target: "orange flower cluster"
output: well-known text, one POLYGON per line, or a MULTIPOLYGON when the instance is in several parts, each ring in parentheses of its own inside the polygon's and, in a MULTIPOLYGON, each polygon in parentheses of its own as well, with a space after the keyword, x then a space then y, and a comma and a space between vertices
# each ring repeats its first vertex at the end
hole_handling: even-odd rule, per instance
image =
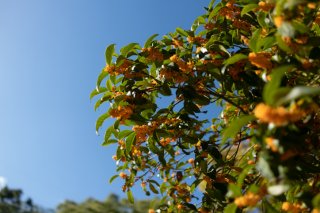
POLYGON ((128 72, 129 67, 133 64, 132 63, 130 60, 124 60, 122 64, 118 67, 115 65, 107 65, 104 69, 104 71, 110 73, 108 74, 113 75, 126 74, 124 73, 128 72))
POLYGON ((238 207, 240 207, 255 206, 261 199, 261 195, 255 194, 251 192, 247 192, 246 194, 242 196, 235 199, 234 202, 238 207))
POLYGON ((154 131, 158 126, 157 123, 153 122, 152 125, 137 125, 133 126, 132 130, 136 133, 136 143, 141 143, 147 140, 148 135, 152 135, 154 131))
POLYGON ((202 44, 206 43, 207 39, 203 38, 199 36, 194 37, 188 36, 187 39, 188 42, 191 43, 195 43, 202 44))
POLYGON ((185 73, 187 74, 191 72, 192 72, 194 65, 194 63, 190 61, 188 62, 186 62, 181 59, 176 55, 174 55, 170 57, 170 60, 178 65, 180 70, 185 73))
POLYGON ((158 61, 163 61, 163 55, 159 50, 159 49, 152 47, 147 47, 149 48, 144 48, 143 47, 142 52, 146 52, 147 54, 147 59, 153 62, 158 61))
POLYGON ((234 20, 236 17, 240 15, 241 9, 234 4, 234 1, 229 1, 226 5, 226 7, 220 9, 219 14, 220 15, 225 17, 230 20, 234 20))
POLYGON ((274 8, 275 5, 273 4, 262 1, 260 1, 258 5, 259 5, 259 8, 258 9, 265 12, 269 12, 270 10, 274 8))
POLYGON ((282 205, 282 210, 287 211, 285 212, 297 213, 302 212, 303 209, 301 205, 296 203, 293 204, 288 202, 284 202, 282 205))
POLYGON ((249 53, 249 60, 251 63, 252 64, 259 68, 270 69, 272 68, 272 64, 271 59, 272 55, 269 53, 264 52, 256 53, 253 52, 249 53))
POLYGON ((166 68, 162 69, 161 68, 159 75, 160 73, 160 77, 162 77, 168 80, 172 80, 176 83, 181 83, 186 81, 187 80, 187 76, 184 75, 178 72, 168 69, 164 69, 166 68))
POLYGON ((109 115, 110 113, 111 117, 116 118, 121 121, 125 121, 126 120, 130 117, 133 112, 133 107, 131 106, 119 106, 115 109, 110 110, 109 115))
POLYGON ((182 47, 183 45, 183 41, 182 41, 178 39, 172 39, 172 44, 176 47, 182 47))
POLYGON ((177 139, 171 138, 161 138, 160 141, 159 141, 162 146, 165 146, 171 143, 172 142, 173 142, 177 139))
POLYGON ((262 122, 268 123, 272 123, 277 126, 283 126, 289 123, 290 122, 295 122, 301 119, 306 115, 305 111, 303 111, 300 109, 296 107, 292 108, 289 110, 285 109, 287 108, 281 107, 273 108, 265 104, 261 103, 255 107, 254 111, 253 111, 256 117, 262 122))
POLYGON ((265 140, 265 142, 273 152, 277 152, 278 150, 278 148, 276 144, 275 145, 276 140, 275 139, 271 137, 267 137, 265 140))
POLYGON ((235 19, 232 24, 233 26, 239 29, 241 29, 245 31, 250 31, 251 27, 251 24, 243 20, 237 19, 235 19))

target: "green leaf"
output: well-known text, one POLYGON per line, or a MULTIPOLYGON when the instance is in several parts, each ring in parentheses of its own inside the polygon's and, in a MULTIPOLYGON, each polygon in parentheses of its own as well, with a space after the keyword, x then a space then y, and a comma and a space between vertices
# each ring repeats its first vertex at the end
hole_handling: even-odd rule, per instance
POLYGON ((126 154, 129 154, 132 148, 133 144, 135 140, 136 134, 137 133, 133 132, 131 134, 130 133, 126 139, 126 154))
POLYGON ((121 131, 118 135, 118 139, 121 139, 126 137, 132 133, 134 132, 131 130, 125 130, 121 131))
POLYGON ((258 41, 257 45, 257 49, 261 50, 265 50, 272 47, 276 42, 276 40, 274 36, 270 36, 268 37, 262 38, 259 40, 258 41))
POLYGON ((152 192, 156 194, 159 194, 159 192, 152 183, 151 184, 149 180, 149 187, 152 192))
POLYGON ((223 133, 222 143, 224 143, 226 142, 228 138, 233 138, 236 136, 243 126, 256 119, 255 116, 251 115, 244 115, 246 116, 242 116, 233 120, 231 124, 227 127, 223 133))
POLYGON ((150 36, 147 40, 144 45, 145 48, 148 48, 151 44, 154 39, 155 38, 159 35, 157 34, 153 34, 155 35, 150 36))
POLYGON ((267 199, 263 199, 262 202, 262 206, 265 211, 265 212, 272 213, 280 213, 280 211, 279 211, 268 202, 267 199))
POLYGON ((165 84, 162 84, 159 91, 160 93, 161 94, 165 96, 170 96, 172 94, 171 91, 171 90, 168 84, 164 83, 165 84))
POLYGON ((134 49, 135 49, 139 48, 139 44, 137 43, 131 43, 126 46, 120 49, 121 56, 122 55, 124 56, 127 57, 127 54, 134 49))
POLYGON ((107 88, 103 87, 98 87, 92 91, 90 95, 90 99, 91 99, 97 95, 107 91, 107 88))
POLYGON ((109 112, 108 112, 104 114, 99 117, 96 122, 96 129, 97 135, 99 130, 99 129, 107 118, 111 117, 110 116, 109 112))
POLYGON ((223 212, 226 213, 236 213, 237 207, 235 203, 230 203, 232 204, 228 204, 224 209, 223 212))
POLYGON ((189 36, 187 32, 181 28, 177 27, 179 28, 176 28, 176 31, 181 35, 187 37, 189 36))
POLYGON ((103 146, 107 146, 113 144, 118 143, 118 140, 114 139, 110 139, 108 140, 103 142, 102 145, 103 146))
POLYGON ((228 196, 233 198, 238 197, 242 195, 241 191, 241 187, 238 185, 232 184, 232 183, 228 185, 229 190, 228 195, 228 196))
POLYGON ((223 62, 223 64, 228 65, 234 64, 235 63, 241 60, 249 58, 247 57, 249 56, 240 53, 238 54, 236 54, 232 56, 223 62))
POLYGON ((116 175, 112 176, 109 180, 110 185, 118 176, 119 178, 119 175, 116 175))
POLYGON ((320 88, 311 87, 303 86, 299 86, 292 88, 290 92, 285 96, 279 99, 276 103, 278 105, 286 104, 287 103, 297 99, 304 96, 311 96, 320 95, 320 88))
POLYGON ((113 126, 111 126, 105 131, 104 140, 105 142, 103 143, 105 143, 109 140, 111 136, 114 131, 114 130, 113 126))
POLYGON ((109 78, 106 82, 107 89, 110 91, 112 91, 112 87, 113 87, 112 83, 110 79, 109 78))
POLYGON ((131 190, 128 190, 127 193, 127 195, 129 202, 133 204, 134 202, 134 198, 131 190))
POLYGON ((115 44, 112 44, 110 45, 106 48, 105 54, 106 62, 109 66, 111 64, 113 55, 115 50, 115 44))
POLYGON ((244 6, 241 12, 241 16, 242 16, 247 13, 257 8, 259 6, 256 4, 249 4, 245 6, 244 6))
POLYGON ((286 72, 292 69, 293 67, 293 65, 283 65, 285 66, 281 66, 272 70, 271 79, 264 87, 263 92, 263 98, 266 103, 270 105, 274 105, 275 104, 274 100, 274 96, 277 90, 280 86, 282 78, 286 72))
POLYGON ((103 71, 102 71, 98 77, 97 84, 96 82, 97 90, 99 88, 101 83, 108 74, 107 72, 103 71))
POLYGON ((249 42, 249 46, 250 48, 253 52, 257 52, 259 51, 257 47, 258 41, 261 37, 261 35, 260 37, 261 29, 257 29, 253 34, 249 42))
POLYGON ((160 150, 156 147, 155 142, 154 140, 150 138, 148 141, 148 146, 150 150, 151 151, 156 154, 160 153, 160 150))

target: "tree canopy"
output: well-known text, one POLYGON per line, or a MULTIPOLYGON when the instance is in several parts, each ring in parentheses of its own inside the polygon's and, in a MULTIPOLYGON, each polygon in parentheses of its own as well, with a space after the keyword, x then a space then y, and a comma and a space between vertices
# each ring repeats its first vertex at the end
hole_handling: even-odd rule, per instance
POLYGON ((105 54, 106 64, 98 78, 96 88, 91 94, 91 98, 98 95, 95 108, 100 108, 105 112, 97 119, 96 126, 98 132, 105 120, 113 119, 114 123, 105 130, 103 146, 116 144, 117 148, 114 158, 117 162, 117 173, 110 181, 118 177, 124 180, 122 190, 126 192, 130 201, 134 201, 131 188, 138 184, 148 194, 153 193, 162 195, 163 199, 159 212, 239 212, 255 209, 265 212, 320 212, 320 77, 320 18, 319 1, 305 0, 223 0, 216 3, 212 0, 205 9, 203 14, 196 19, 189 30, 178 28, 173 32, 160 37, 156 34, 147 39, 144 45, 131 43, 117 51, 114 44, 108 46, 105 54), (110 107, 102 104, 110 102, 110 107))
POLYGON ((68 200, 60 204, 57 208, 57 213, 145 213, 149 211, 149 209, 154 209, 158 207, 159 203, 159 199, 147 200, 138 200, 135 204, 131 204, 128 200, 124 199, 120 200, 118 196, 114 194, 110 194, 104 201, 100 201, 92 198, 90 198, 83 202, 78 203, 68 200))

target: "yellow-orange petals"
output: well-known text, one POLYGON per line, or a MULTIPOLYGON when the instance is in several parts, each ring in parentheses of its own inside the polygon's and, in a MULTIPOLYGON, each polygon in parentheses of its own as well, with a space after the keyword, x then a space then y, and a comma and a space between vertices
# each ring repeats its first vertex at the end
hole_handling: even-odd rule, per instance
POLYGON ((154 209, 150 209, 149 208, 148 213, 155 213, 155 210, 154 209))
POLYGON ((194 63, 190 61, 186 63, 186 62, 181 59, 176 55, 174 55, 170 57, 170 61, 171 61, 177 64, 179 68, 182 72, 187 73, 185 74, 192 72, 194 65, 194 63))
POLYGON ((131 115, 133 112, 133 107, 131 106, 119 106, 115 109, 110 110, 109 115, 110 113, 111 117, 116 118, 119 120, 123 121, 128 119, 131 115))
POLYGON ((257 67, 266 69, 270 69, 272 68, 272 64, 271 59, 272 55, 269 53, 264 52, 256 53, 251 52, 250 54, 249 52, 249 61, 254 65, 257 67))
POLYGON ((259 103, 255 108, 253 112, 255 116, 262 122, 267 123, 272 123, 277 126, 283 126, 289 123, 290 122, 295 122, 299 120, 305 116, 306 114, 305 112, 295 107, 288 110, 286 108, 282 107, 273 108, 263 103, 259 103))
POLYGON ((297 213, 301 212, 303 208, 302 208, 300 204, 295 203, 293 204, 288 202, 284 202, 282 205, 282 210, 287 211, 285 212, 297 213))
POLYGON ((320 213, 320 209, 313 209, 311 213, 320 213))
POLYGON ((265 142, 268 146, 273 152, 277 152, 278 150, 277 143, 276 145, 277 141, 277 140, 271 137, 267 137, 265 140, 265 142))
POLYGON ((127 178, 127 174, 126 174, 123 172, 122 171, 119 175, 119 177, 123 178, 121 179, 126 179, 127 178))
POLYGON ((244 196, 243 196, 236 198, 234 202, 238 207, 241 207, 254 206, 260 201, 261 197, 258 195, 251 192, 246 193, 244 196))
POLYGON ((260 10, 267 12, 271 10, 272 8, 273 10, 274 4, 267 3, 263 1, 262 1, 258 3, 259 7, 259 11, 260 10))
POLYGON ((283 16, 276 16, 273 18, 275 26, 278 28, 283 24, 284 18, 283 16))
POLYGON ((146 52, 147 54, 147 59, 148 59, 153 62, 156 61, 163 61, 163 54, 159 51, 160 50, 153 47, 148 47, 150 48, 144 48, 143 47, 142 52, 146 52))

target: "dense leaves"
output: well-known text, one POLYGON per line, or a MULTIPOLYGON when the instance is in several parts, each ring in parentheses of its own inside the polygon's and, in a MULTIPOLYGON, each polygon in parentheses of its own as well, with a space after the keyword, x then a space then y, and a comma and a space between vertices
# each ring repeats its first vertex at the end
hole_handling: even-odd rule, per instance
POLYGON ((282 0, 249 1, 243 0, 230 1, 210 2, 204 14, 198 17, 189 30, 179 28, 157 40, 157 35, 151 36, 142 47, 135 43, 129 44, 117 53, 114 44, 108 47, 106 53, 107 64, 98 78, 97 89, 91 93, 91 97, 99 95, 96 106, 106 111, 97 121, 97 130, 108 116, 113 118, 115 123, 106 130, 106 140, 103 144, 109 144, 109 139, 118 144, 116 153, 113 158, 117 161, 119 176, 124 180, 123 191, 127 193, 131 201, 131 188, 139 182, 146 194, 161 193, 163 197, 163 212, 239 212, 254 208, 267 212, 289 211, 294 212, 320 212, 320 109, 320 14, 318 1, 282 0), (101 107, 104 102, 110 102, 110 108, 101 107))

